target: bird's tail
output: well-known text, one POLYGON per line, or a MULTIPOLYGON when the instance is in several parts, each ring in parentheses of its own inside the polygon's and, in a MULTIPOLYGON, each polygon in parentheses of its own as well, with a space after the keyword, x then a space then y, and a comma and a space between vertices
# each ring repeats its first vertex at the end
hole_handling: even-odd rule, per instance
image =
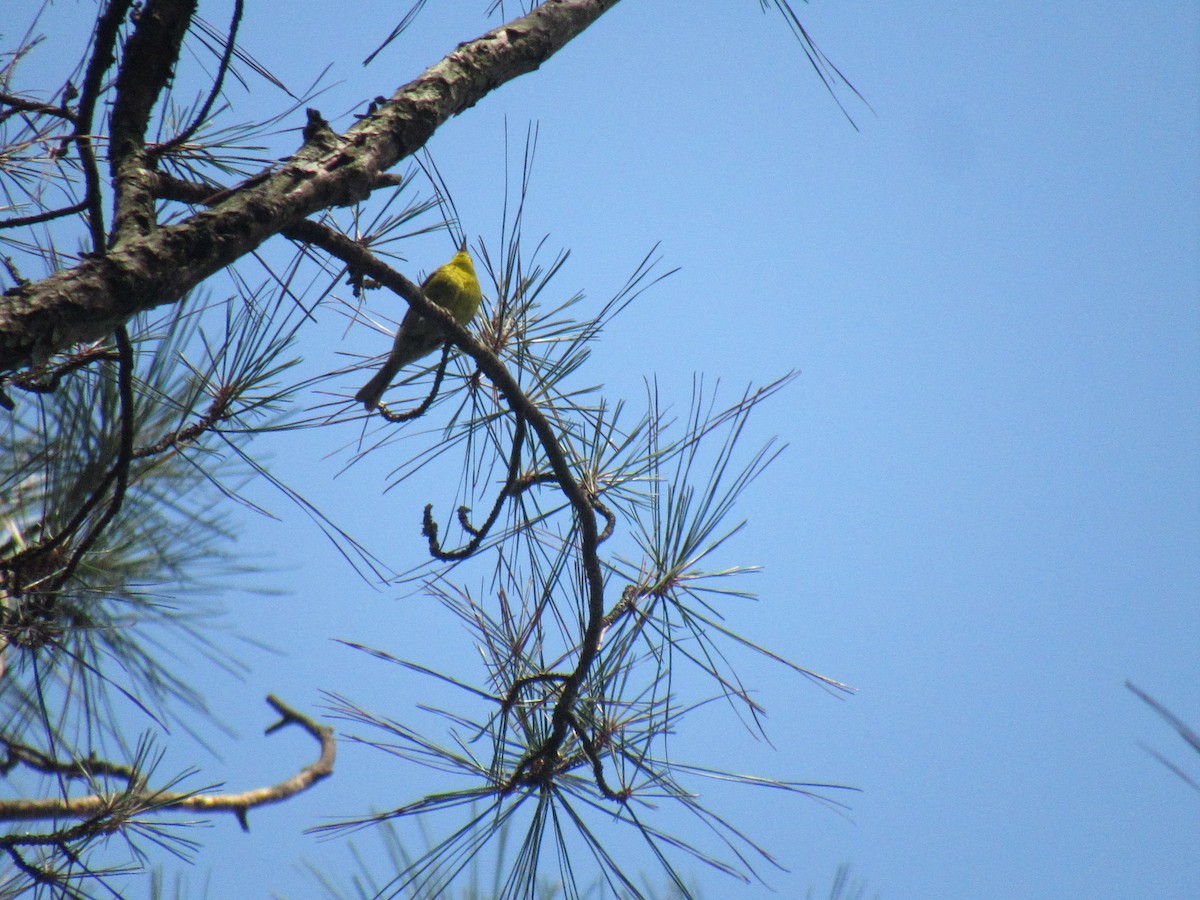
POLYGON ((384 366, 356 393, 355 399, 363 404, 370 411, 379 405, 382 396, 389 386, 395 374, 388 366, 384 366))

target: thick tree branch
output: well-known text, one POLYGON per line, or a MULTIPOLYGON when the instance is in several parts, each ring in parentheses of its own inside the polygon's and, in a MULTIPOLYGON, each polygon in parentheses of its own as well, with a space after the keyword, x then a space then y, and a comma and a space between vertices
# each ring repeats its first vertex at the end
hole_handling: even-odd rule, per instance
POLYGON ((155 226, 155 204, 147 175, 151 164, 145 153, 145 134, 154 106, 173 73, 187 28, 196 10, 196 0, 149 0, 136 15, 137 25, 125 48, 115 85, 115 97, 111 116, 110 171, 116 194, 112 244, 148 233, 155 226))
POLYGON ((252 250, 285 227, 329 206, 352 204, 369 193, 380 174, 424 145, 443 122, 473 105, 503 83, 535 69, 611 7, 618 0, 548 0, 531 13, 460 46, 341 135, 333 148, 311 142, 263 181, 233 192, 215 207, 200 212, 185 221, 125 240, 110 252, 37 282, 14 287, 0 303, 0 373, 39 361, 82 340, 95 340, 140 311, 179 301, 192 288, 252 250))

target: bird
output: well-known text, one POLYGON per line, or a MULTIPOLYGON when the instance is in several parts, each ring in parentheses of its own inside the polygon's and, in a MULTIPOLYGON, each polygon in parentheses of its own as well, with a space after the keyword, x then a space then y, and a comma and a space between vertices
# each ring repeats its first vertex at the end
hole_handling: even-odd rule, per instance
MULTIPOLYGON (((423 317, 410 307, 397 330, 391 352, 381 368, 355 396, 369 411, 377 407, 383 394, 402 368, 436 350, 447 340, 437 324, 423 317)), ((426 278, 421 287, 422 292, 426 298, 450 312, 461 327, 472 321, 481 303, 481 288, 464 238, 458 251, 450 261, 436 269, 426 278)))

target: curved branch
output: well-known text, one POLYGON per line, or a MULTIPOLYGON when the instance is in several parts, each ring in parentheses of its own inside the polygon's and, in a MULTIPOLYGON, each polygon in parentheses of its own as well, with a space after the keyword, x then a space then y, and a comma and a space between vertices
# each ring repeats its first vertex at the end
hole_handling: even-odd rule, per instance
POLYGON ((471 356, 478 368, 501 393, 513 414, 526 421, 544 450, 555 480, 571 506, 579 529, 579 549, 587 591, 587 621, 579 645, 576 666, 566 679, 553 711, 551 734, 517 766, 513 781, 527 777, 529 771, 550 771, 570 728, 573 709, 585 677, 599 651, 604 627, 604 579, 598 552, 601 537, 593 497, 575 475, 553 425, 495 354, 456 321, 451 313, 425 298, 420 288, 350 238, 328 229, 306 225, 292 232, 300 239, 307 239, 404 298, 422 317, 436 322, 452 343, 471 356))
POLYGON ((201 211, 182 222, 127 239, 102 258, 92 258, 41 281, 10 289, 0 307, 0 371, 11 370, 48 357, 76 342, 98 338, 136 313, 180 300, 191 289, 293 223, 329 206, 350 204, 369 193, 381 173, 420 148, 446 120, 472 106, 502 84, 536 68, 609 9, 618 0, 548 0, 532 12, 459 47, 346 131, 332 147, 307 145, 258 184, 235 190, 216 207, 201 211))
MULTIPOLYGON (((267 701, 282 718, 265 731, 268 735, 288 725, 298 725, 318 741, 320 749, 317 759, 290 777, 275 784, 230 794, 202 794, 145 790, 135 792, 132 800, 144 803, 147 811, 209 811, 234 813, 245 829, 247 812, 250 808, 283 801, 305 791, 333 773, 336 754, 336 744, 332 729, 293 709, 273 695, 268 695, 267 701)), ((0 800, 0 821, 26 821, 59 818, 84 819, 105 813, 112 805, 113 796, 90 795, 72 799, 0 800)), ((0 836, 0 846, 22 844, 22 835, 0 836)), ((123 768, 117 764, 105 763, 116 774, 123 775, 123 768)), ((90 761, 80 764, 98 772, 99 763, 90 761)))
POLYGON ((390 409, 386 403, 382 403, 376 408, 376 412, 389 422, 398 423, 409 421, 424 415, 437 397, 444 379, 449 358, 450 343, 443 344, 440 361, 435 373, 431 387, 425 398, 414 408, 399 412, 390 409))
POLYGON ((521 449, 525 439, 526 427, 524 419, 518 415, 514 432, 506 482, 498 493, 492 509, 482 526, 476 527, 471 524, 467 516, 470 511, 467 507, 459 507, 459 522, 464 531, 471 535, 471 539, 464 547, 450 551, 443 550, 438 539, 438 527, 432 516, 432 504, 426 505, 422 533, 428 540, 429 552, 437 559, 443 561, 461 560, 473 555, 485 539, 497 520, 510 493, 512 485, 518 477, 521 457, 521 449))
MULTIPOLYGON (((96 27, 93 48, 80 90, 74 132, 71 139, 79 155, 85 182, 85 200, 88 210, 88 220, 93 252, 101 252, 104 246, 104 230, 99 171, 92 142, 93 115, 102 89, 104 75, 116 60, 115 48, 119 39, 120 26, 133 4, 133 0, 110 0, 96 27)), ((93 337, 98 338, 111 329, 105 329, 93 337)))

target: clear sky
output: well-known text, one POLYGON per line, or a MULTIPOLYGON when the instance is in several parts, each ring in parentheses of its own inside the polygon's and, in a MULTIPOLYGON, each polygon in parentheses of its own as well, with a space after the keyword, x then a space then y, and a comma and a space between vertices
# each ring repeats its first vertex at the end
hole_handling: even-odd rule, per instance
MULTIPOLYGON (((768 712, 769 747, 727 717, 703 716, 672 745, 686 759, 789 779, 860 786, 847 814, 765 793, 730 792, 725 809, 773 851, 789 871, 766 874, 779 896, 826 895, 839 862, 883 898, 1200 898, 1200 797, 1137 745, 1145 742, 1197 774, 1200 760, 1122 684, 1128 678, 1200 727, 1200 14, 1194 2, 818 3, 796 8, 818 42, 875 110, 840 92, 856 131, 821 87, 780 20, 750 0, 670 4, 626 0, 540 70, 502 88, 441 130, 430 145, 471 236, 494 246, 500 232, 505 120, 516 155, 528 121, 541 128, 525 227, 573 253, 556 283, 564 298, 580 288, 597 306, 614 293, 654 243, 673 274, 606 331, 591 373, 612 395, 639 398, 648 375, 685 404, 693 373, 703 373, 733 394, 796 368, 801 376, 753 421, 752 442, 777 435, 791 447, 745 496, 746 529, 727 547, 727 562, 763 564, 752 584, 761 601, 728 610, 731 623, 794 660, 860 689, 841 701, 770 665, 742 661, 768 712)), ((342 636, 436 664, 472 665, 469 643, 420 599, 364 585, 302 514, 263 491, 281 521, 248 518, 244 540, 280 571, 260 578, 285 594, 229 597, 235 625, 264 631, 283 654, 244 653, 257 670, 244 682, 210 682, 245 739, 205 769, 235 789, 275 777, 308 748, 301 737, 260 738, 268 690, 313 709, 326 688, 403 719, 427 685, 328 642, 342 636)), ((364 70, 359 63, 396 21, 401 3, 355 3, 353 16, 327 18, 327 3, 249 4, 244 47, 298 92, 331 63, 329 92, 313 102, 335 125, 488 26, 479 3, 431 3, 415 27, 364 70)), ((335 777, 298 801, 252 813, 250 835, 216 819, 193 876, 211 870, 208 896, 315 896, 297 860, 344 866, 339 848, 301 835, 304 826, 417 797, 412 770, 390 772, 386 756, 346 746, 335 777)), ((278 472, 398 567, 420 549, 417 527, 429 487, 392 490, 363 523, 362 502, 385 487, 386 461, 338 474, 356 427, 262 441, 278 472)), ((300 349, 365 352, 366 333, 327 313, 300 349)), ((228 94, 243 119, 277 110, 286 99, 259 80, 228 94)), ((706 897, 769 896, 693 865, 689 870, 706 897)), ((440 235, 412 243, 413 267, 427 270, 448 255, 450 240, 440 235)), ((227 21, 227 3, 204 4, 209 22, 227 21)), ((368 856, 380 848, 369 833, 355 840, 368 856)))

